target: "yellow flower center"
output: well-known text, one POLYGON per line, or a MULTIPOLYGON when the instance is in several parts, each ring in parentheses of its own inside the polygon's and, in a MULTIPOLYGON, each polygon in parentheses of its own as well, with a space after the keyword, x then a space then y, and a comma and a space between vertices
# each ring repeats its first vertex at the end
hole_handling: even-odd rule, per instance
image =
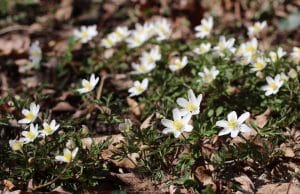
POLYGON ((183 66, 182 65, 180 61, 176 61, 175 64, 176 68, 179 69, 183 66))
POLYGON ((254 27, 254 31, 257 33, 261 31, 261 28, 259 24, 255 24, 254 27))
POLYGON ((145 65, 141 65, 138 67, 138 71, 143 72, 143 73, 147 72, 147 67, 145 65))
POLYGON ((92 88, 92 86, 90 82, 86 82, 83 84, 84 88, 86 88, 87 90, 91 90, 92 88))
POLYGON ((137 85, 136 87, 135 85, 135 89, 140 93, 144 91, 143 87, 141 85, 137 85))
POLYGON ((205 75, 204 80, 208 83, 210 83, 213 79, 212 75, 209 73, 205 75))
POLYGON ((32 112, 29 112, 29 113, 25 115, 26 119, 30 120, 30 121, 34 120, 35 116, 32 112))
POLYGON ((82 31, 81 33, 81 37, 84 38, 88 38, 89 37, 89 33, 86 31, 82 31))
POLYGON ((67 161, 71 161, 72 157, 72 154, 68 152, 64 154, 64 156, 67 161))
POLYGON ((272 83, 271 82, 270 87, 272 90, 276 90, 277 88, 277 84, 276 83, 272 83))
POLYGON ((27 133, 27 138, 31 139, 32 141, 35 137, 35 136, 34 132, 30 131, 27 133))
POLYGON ((12 146, 12 148, 14 151, 21 150, 21 149, 23 145, 23 144, 19 142, 15 142, 12 146))
POLYGON ((50 134, 52 131, 52 129, 49 125, 45 127, 44 130, 47 134, 50 134))
POLYGON ((148 55, 147 58, 148 62, 152 63, 153 61, 154 63, 154 59, 152 55, 148 55))
POLYGON ((256 49, 254 46, 250 45, 251 46, 248 46, 246 50, 251 53, 252 53, 257 50, 256 49))
POLYGON ((197 107, 196 105, 190 102, 186 105, 188 106, 186 108, 189 112, 193 112, 196 111, 197 107))
POLYGON ((207 25, 203 25, 203 29, 205 32, 209 32, 210 31, 210 27, 207 25))
POLYGON ((181 120, 177 120, 173 121, 173 128, 178 131, 181 131, 184 125, 183 124, 181 120))
POLYGON ((228 127, 232 129, 237 128, 238 125, 237 120, 232 119, 228 121, 228 127))
POLYGON ((260 62, 255 63, 255 67, 259 70, 262 70, 265 66, 265 64, 264 63, 260 61, 260 62))

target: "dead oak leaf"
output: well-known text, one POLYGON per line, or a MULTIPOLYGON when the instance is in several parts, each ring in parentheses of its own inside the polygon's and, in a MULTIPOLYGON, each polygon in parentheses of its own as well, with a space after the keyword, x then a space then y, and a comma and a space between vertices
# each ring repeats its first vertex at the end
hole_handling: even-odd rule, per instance
POLYGON ((52 109, 53 112, 71 112, 76 110, 74 107, 67 102, 60 102, 56 104, 52 109))
POLYGON ((254 193, 255 186, 254 185, 250 178, 246 175, 242 175, 238 177, 233 178, 235 179, 234 180, 241 184, 242 189, 247 192, 252 194, 253 193, 254 193))
POLYGON ((300 188, 300 184, 292 183, 279 183, 275 184, 270 184, 264 185, 257 190, 257 194, 291 194, 299 194, 300 188))
POLYGON ((152 118, 153 118, 154 114, 153 112, 152 114, 143 121, 140 127, 140 129, 144 129, 150 127, 152 118))
POLYGON ((252 120, 254 124, 260 128, 262 128, 267 124, 268 120, 269 117, 271 113, 271 109, 269 108, 267 108, 264 113, 261 114, 256 116, 254 120, 252 120))
POLYGON ((133 114, 137 116, 141 115, 141 109, 138 103, 138 102, 131 98, 127 97, 126 101, 130 108, 130 110, 133 114))
POLYGON ((28 35, 26 34, 8 34, 0 38, 0 56, 6 56, 12 54, 12 53, 21 54, 26 53, 29 48, 30 44, 30 40, 28 35))

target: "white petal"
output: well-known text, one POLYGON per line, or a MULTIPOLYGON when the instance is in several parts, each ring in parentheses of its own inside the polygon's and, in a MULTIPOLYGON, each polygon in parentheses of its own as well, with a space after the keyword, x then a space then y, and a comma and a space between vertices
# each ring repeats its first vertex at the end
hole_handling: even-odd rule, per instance
POLYGON ((162 119, 161 121, 162 125, 166 126, 164 127, 172 128, 173 121, 172 121, 168 119, 162 119))
POLYGON ((177 98, 176 102, 177 102, 178 105, 182 107, 186 107, 188 102, 186 99, 182 98, 177 98))
POLYGON ((231 133, 231 137, 234 138, 237 136, 238 136, 239 130, 232 130, 231 133))
POLYGON ((251 131, 252 129, 245 124, 242 124, 240 128, 241 133, 242 132, 246 132, 246 133, 251 131))
POLYGON ((237 119, 237 115, 235 111, 233 111, 229 113, 227 117, 228 121, 231 120, 232 120, 236 121, 237 119))
POLYGON ((221 130, 218 134, 218 136, 221 136, 229 134, 231 131, 229 128, 225 128, 221 130))
POLYGON ((191 132, 193 130, 193 126, 191 125, 186 125, 184 129, 185 132, 191 132))
POLYGON ((238 119, 238 123, 241 124, 245 121, 250 117, 250 113, 248 112, 246 112, 242 114, 238 119))
POLYGON ((225 120, 221 120, 216 122, 216 126, 226 128, 228 126, 228 122, 225 120))

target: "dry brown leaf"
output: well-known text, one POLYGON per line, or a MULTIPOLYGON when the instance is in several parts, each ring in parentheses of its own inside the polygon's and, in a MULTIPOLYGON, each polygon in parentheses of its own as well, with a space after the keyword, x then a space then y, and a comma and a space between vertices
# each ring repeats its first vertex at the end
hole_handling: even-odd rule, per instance
POLYGON ((242 189, 243 189, 247 192, 252 194, 253 193, 254 193, 255 186, 254 185, 250 178, 246 175, 242 175, 238 177, 233 178, 235 179, 234 180, 241 184, 242 189))
POLYGON ((141 110, 139 105, 134 99, 127 97, 127 99, 126 99, 131 111, 134 115, 139 116, 141 114, 141 110))
POLYGON ((76 110, 74 107, 67 102, 60 102, 56 104, 52 109, 53 112, 71 112, 76 110))
POLYGON ((149 127, 151 124, 151 122, 150 124, 152 117, 153 119, 154 113, 153 113, 143 121, 140 127, 140 129, 144 129, 149 127))
POLYGON ((279 183, 277 184, 270 184, 264 185, 257 190, 257 194, 299 194, 300 188, 300 184, 292 183, 279 183))
POLYGON ((28 35, 26 34, 8 34, 0 38, 0 56, 3 56, 13 54, 11 53, 21 54, 26 53, 29 48, 30 44, 30 40, 28 35))
POLYGON ((203 184, 204 185, 212 185, 213 190, 217 189, 216 188, 215 182, 214 184, 211 174, 210 176, 210 174, 209 170, 208 170, 203 166, 198 166, 195 171, 194 174, 197 180, 203 184))
POLYGON ((283 151, 284 155, 284 156, 289 157, 295 157, 295 155, 294 150, 290 147, 289 147, 285 144, 284 143, 280 145, 280 149, 283 151))
POLYGON ((115 49, 111 48, 110 49, 106 49, 103 54, 104 58, 107 59, 111 58, 115 52, 115 49))
POLYGON ((73 0, 64 0, 63 2, 62 0, 59 8, 55 13, 54 16, 56 20, 61 21, 65 21, 69 19, 71 17, 73 9, 72 2, 73 4, 73 0))
POLYGON ((115 86, 117 90, 125 90, 131 87, 132 87, 133 83, 133 81, 127 78, 127 75, 123 74, 119 74, 115 75, 111 80, 111 83, 115 86))
POLYGON ((11 181, 7 180, 3 180, 3 184, 6 190, 10 190, 8 191, 12 190, 15 186, 11 181))
POLYGON ((266 124, 268 121, 269 116, 271 112, 271 109, 269 108, 267 108, 264 113, 261 114, 255 117, 255 120, 253 120, 254 124, 260 128, 263 128, 266 124))
POLYGON ((60 186, 59 186, 50 192, 48 193, 51 194, 57 193, 58 194, 58 193, 61 194, 71 194, 71 193, 66 191, 60 186))

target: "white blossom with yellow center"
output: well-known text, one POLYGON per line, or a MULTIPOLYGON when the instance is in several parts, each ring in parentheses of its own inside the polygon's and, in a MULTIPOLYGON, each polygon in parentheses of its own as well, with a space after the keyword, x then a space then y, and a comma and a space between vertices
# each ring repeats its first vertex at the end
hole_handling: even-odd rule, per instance
POLYGON ((86 43, 88 42, 98 34, 97 30, 97 26, 95 25, 91 26, 81 26, 79 31, 78 29, 74 30, 73 35, 75 38, 76 39, 80 41, 82 43, 86 43))
POLYGON ((40 131, 40 136, 44 137, 45 136, 51 135, 52 134, 58 129, 60 125, 55 123, 57 122, 54 120, 53 119, 50 123, 50 124, 46 122, 43 123, 43 129, 44 130, 40 131))
POLYGON ((20 140, 9 140, 9 145, 13 151, 18 151, 22 149, 24 142, 20 140))
POLYGON ((29 131, 22 131, 21 135, 23 136, 20 140, 24 142, 24 144, 26 144, 34 141, 38 136, 38 127, 37 123, 36 125, 33 125, 31 122, 29 131))
POLYGON ((250 37, 258 35, 267 25, 266 21, 262 21, 264 22, 254 22, 256 23, 252 26, 248 27, 248 34, 250 37))
POLYGON ((85 79, 82 80, 82 85, 83 87, 79 89, 77 89, 78 92, 82 94, 82 93, 86 93, 92 91, 95 87, 97 84, 99 80, 99 77, 95 77, 95 76, 93 73, 90 77, 90 80, 89 81, 85 79))
POLYGON ((279 90, 281 86, 282 86, 284 82, 279 74, 277 74, 274 79, 272 77, 268 76, 266 77, 267 85, 266 85, 261 88, 264 92, 265 90, 265 95, 268 96, 272 94, 276 94, 279 90))
POLYGON ((191 132, 193 128, 193 126, 189 124, 189 122, 191 118, 192 114, 188 114, 184 115, 179 109, 173 109, 172 114, 173 112, 173 120, 166 119, 162 119, 161 121, 162 125, 166 127, 162 132, 165 134, 172 133, 173 133, 174 137, 177 138, 184 132, 191 132))
POLYGON ((156 46, 152 48, 151 49, 149 52, 143 52, 141 57, 140 58, 141 63, 144 64, 148 64, 155 63, 155 62, 160 60, 161 58, 160 47, 158 46, 156 46))
POLYGON ((75 149, 71 151, 67 148, 66 147, 63 151, 63 155, 56 156, 55 159, 57 161, 69 163, 72 161, 73 161, 77 154, 78 150, 77 146, 75 149))
POLYGON ((229 134, 231 134, 232 139, 233 138, 237 136, 239 132, 250 132, 251 130, 252 129, 245 124, 242 124, 250 117, 250 113, 248 112, 243 113, 240 117, 237 117, 237 115, 235 111, 231 111, 227 116, 227 120, 221 120, 216 122, 216 126, 224 128, 219 132, 219 134, 217 135, 221 136, 229 134))
POLYGON ((146 90, 147 90, 148 86, 148 79, 146 78, 145 80, 144 78, 142 82, 136 81, 134 82, 133 87, 129 88, 128 92, 131 94, 128 96, 137 96, 141 94, 146 90))
POLYGON ((200 72, 197 74, 201 77, 201 81, 208 84, 212 82, 215 78, 216 80, 216 78, 219 73, 219 69, 218 71, 214 65, 211 69, 208 69, 205 65, 203 71, 204 72, 200 72))
POLYGON ((170 64, 169 65, 169 69, 173 72, 183 69, 188 63, 188 60, 186 56, 184 56, 180 59, 181 58, 176 58, 171 61, 174 61, 170 64))
POLYGON ((213 28, 214 22, 213 23, 213 19, 212 17, 208 17, 208 19, 203 19, 201 20, 201 24, 195 27, 196 35, 194 35, 198 38, 202 38, 207 37, 210 35, 213 28))
POLYGON ((192 51, 195 53, 199 55, 201 55, 209 52, 211 48, 211 44, 209 43, 201 43, 199 47, 197 47, 192 51))
POLYGON ((219 39, 219 41, 217 45, 213 48, 214 51, 217 56, 221 56, 221 57, 225 56, 225 53, 226 51, 230 53, 234 53, 236 49, 234 47, 235 39, 233 38, 229 38, 231 39, 226 40, 225 36, 221 36, 219 39))
POLYGON ((26 117, 18 121, 18 123, 25 124, 31 123, 34 122, 34 121, 37 117, 39 112, 40 106, 35 104, 33 101, 30 105, 30 109, 29 110, 27 109, 23 109, 22 112, 22 114, 26 117))
POLYGON ((178 98, 176 101, 179 106, 183 108, 179 110, 185 115, 188 114, 195 115, 199 114, 200 110, 200 104, 202 100, 202 94, 201 94, 196 97, 193 91, 190 89, 188 92, 188 100, 184 98, 178 98))
POLYGON ((279 47, 276 52, 272 51, 269 53, 270 60, 273 62, 275 62, 283 57, 287 54, 283 49, 282 47, 279 47))
POLYGON ((131 74, 143 74, 151 72, 156 66, 156 64, 154 63, 141 63, 143 64, 132 63, 131 65, 134 70, 134 71, 131 72, 131 74))
POLYGON ((255 62, 251 64, 253 65, 252 66, 251 71, 255 72, 260 71, 261 71, 266 67, 267 63, 263 58, 257 58, 255 62))
POLYGON ((300 62, 300 47, 293 47, 293 50, 291 54, 291 57, 294 62, 299 64, 300 62))
POLYGON ((153 26, 154 31, 157 36, 157 40, 160 41, 165 40, 170 38, 172 32, 171 28, 171 24, 169 23, 167 19, 163 18, 160 18, 155 21, 153 25, 154 27, 153 26))

